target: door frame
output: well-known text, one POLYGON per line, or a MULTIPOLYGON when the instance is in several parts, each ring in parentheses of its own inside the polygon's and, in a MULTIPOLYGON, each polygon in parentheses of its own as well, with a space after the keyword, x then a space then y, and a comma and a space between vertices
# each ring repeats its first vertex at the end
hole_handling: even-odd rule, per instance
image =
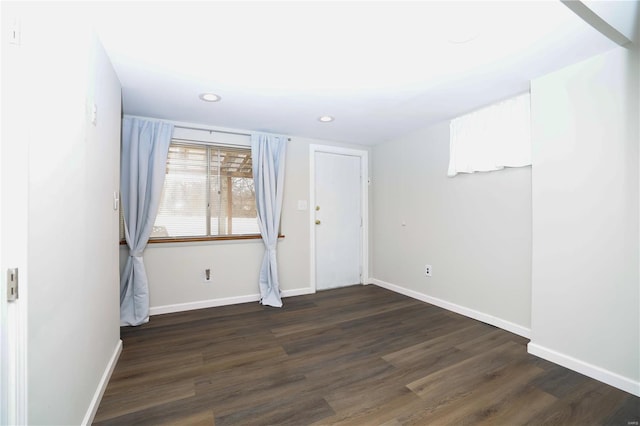
POLYGON ((309 207, 310 253, 310 286, 312 293, 316 293, 316 254, 315 221, 316 192, 315 183, 315 161, 316 153, 323 153, 352 156, 360 158, 360 170, 361 174, 360 185, 362 228, 360 239, 361 253, 360 263, 361 267, 361 280, 363 285, 368 284, 369 278, 368 274, 369 270, 368 264, 369 254, 369 237, 368 214, 369 209, 368 198, 368 188, 369 184, 368 171, 368 151, 334 146, 311 144, 309 150, 309 168, 310 172, 309 177, 309 194, 310 198, 309 207))
POLYGON ((27 375, 27 354, 28 330, 27 325, 28 276, 27 261, 29 197, 29 151, 30 139, 29 130, 33 117, 31 99, 32 74, 29 66, 32 56, 27 46, 22 45, 19 37, 17 43, 10 43, 7 30, 9 23, 17 28, 18 34, 23 29, 20 12, 24 9, 19 6, 8 6, 0 24, 3 30, 0 39, 2 47, 2 66, 0 70, 0 82, 4 95, 0 103, 0 115, 2 119, 0 153, 0 233, 3 237, 0 246, 0 358, 0 424, 28 424, 27 375), (7 272, 9 268, 19 268, 19 299, 7 302, 7 272))

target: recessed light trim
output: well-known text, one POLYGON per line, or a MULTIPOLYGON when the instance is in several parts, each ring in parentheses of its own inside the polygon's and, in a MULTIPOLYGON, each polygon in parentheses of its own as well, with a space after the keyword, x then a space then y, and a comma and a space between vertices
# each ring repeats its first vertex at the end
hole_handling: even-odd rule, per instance
POLYGON ((207 102, 217 102, 221 100, 221 98, 219 95, 212 93, 203 93, 199 95, 199 97, 200 99, 207 102))
POLYGON ((325 115, 320 117, 317 119, 321 122, 326 123, 334 121, 334 117, 327 115, 325 115))
POLYGON ((470 43, 476 40, 477 39, 479 34, 475 33, 476 34, 465 34, 453 35, 448 38, 447 41, 451 44, 459 45, 464 44, 470 43))

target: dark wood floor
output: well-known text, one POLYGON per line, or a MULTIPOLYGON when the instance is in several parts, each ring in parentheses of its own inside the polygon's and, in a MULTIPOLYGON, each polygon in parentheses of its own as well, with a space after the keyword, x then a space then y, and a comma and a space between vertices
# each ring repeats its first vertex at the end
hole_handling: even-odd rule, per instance
POLYGON ((286 299, 283 309, 269 308, 255 303, 155 316, 145 326, 121 329, 124 347, 93 424, 268 425, 348 424, 353 425, 486 425, 639 425, 639 398, 526 353, 526 339, 425 303, 371 285, 344 288, 286 299))

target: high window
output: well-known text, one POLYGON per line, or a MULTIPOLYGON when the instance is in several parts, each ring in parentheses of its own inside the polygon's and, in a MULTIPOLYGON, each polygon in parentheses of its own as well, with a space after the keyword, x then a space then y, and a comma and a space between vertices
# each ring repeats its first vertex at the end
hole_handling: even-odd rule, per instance
POLYGON ((151 236, 151 240, 190 238, 206 238, 246 236, 259 234, 256 209, 252 165, 251 150, 247 148, 185 143, 173 141, 170 147, 167 160, 165 181, 159 209, 151 236))

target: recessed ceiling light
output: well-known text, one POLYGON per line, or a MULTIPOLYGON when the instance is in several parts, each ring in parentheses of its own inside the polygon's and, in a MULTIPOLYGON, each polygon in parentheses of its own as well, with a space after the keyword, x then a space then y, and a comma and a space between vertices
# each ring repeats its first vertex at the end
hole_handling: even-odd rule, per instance
POLYGON ((207 102, 217 102, 221 100, 221 97, 218 95, 211 93, 203 93, 199 95, 199 97, 200 99, 207 102))
POLYGON ((479 36, 481 31, 480 22, 481 22, 474 14, 470 13, 468 14, 461 14, 451 21, 447 29, 446 34, 447 41, 452 44, 462 44, 469 43, 476 40, 479 36))
POLYGON ((325 123, 326 123, 334 121, 334 117, 326 115, 318 118, 319 121, 325 123))

